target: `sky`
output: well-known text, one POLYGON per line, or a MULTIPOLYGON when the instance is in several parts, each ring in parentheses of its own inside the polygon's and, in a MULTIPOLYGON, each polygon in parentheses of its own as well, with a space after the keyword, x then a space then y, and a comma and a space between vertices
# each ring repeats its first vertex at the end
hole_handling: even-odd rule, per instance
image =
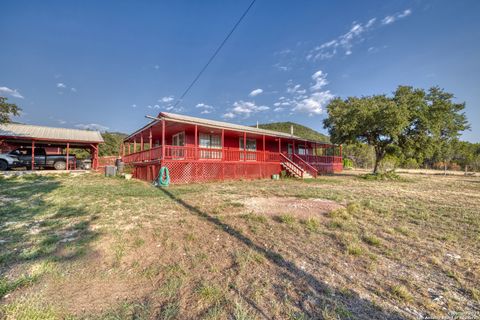
POLYGON ((170 1, 36 1, 0 0, 0 94, 23 109, 21 117, 14 119, 23 123, 63 127, 94 129, 129 133, 149 122, 144 116, 166 111, 249 125, 281 121, 294 121, 325 133, 322 122, 326 115, 326 106, 332 97, 342 97, 392 93, 399 84, 428 89, 437 85, 454 94, 456 101, 466 103, 465 111, 472 129, 464 132, 461 139, 480 143, 480 1, 415 0, 395 1, 307 1, 258 0, 218 55, 186 97, 175 107, 175 102, 209 58, 252 0, 170 1))

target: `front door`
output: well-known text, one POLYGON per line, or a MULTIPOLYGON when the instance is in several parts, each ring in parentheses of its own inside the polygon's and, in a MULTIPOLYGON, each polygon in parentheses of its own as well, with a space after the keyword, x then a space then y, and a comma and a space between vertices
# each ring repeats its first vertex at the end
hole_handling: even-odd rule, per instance
POLYGON ((287 147, 287 149, 288 155, 292 155, 293 153, 293 145, 289 143, 287 147))
POLYGON ((185 151, 183 147, 185 146, 185 132, 180 132, 172 136, 172 158, 175 159, 183 159, 185 154, 185 151))

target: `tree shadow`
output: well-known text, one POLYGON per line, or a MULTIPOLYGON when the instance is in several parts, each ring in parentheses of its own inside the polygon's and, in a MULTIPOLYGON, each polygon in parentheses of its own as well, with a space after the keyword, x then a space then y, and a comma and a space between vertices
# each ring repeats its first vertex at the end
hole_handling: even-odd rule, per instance
MULTIPOLYGON (((179 198, 165 188, 160 189, 171 199, 185 208, 191 213, 203 219, 262 255, 281 270, 282 270, 281 277, 289 281, 294 284, 295 289, 301 298, 300 302, 299 300, 289 294, 287 289, 277 285, 275 291, 281 300, 298 301, 297 305, 303 314, 310 318, 317 319, 326 317, 321 313, 327 310, 337 310, 340 306, 345 309, 357 319, 404 319, 404 316, 395 311, 382 310, 371 302, 358 296, 354 293, 345 294, 331 287, 304 270, 296 266, 293 262, 286 259, 280 254, 272 250, 265 248, 243 234, 230 225, 179 198)), ((247 298, 248 304, 261 315, 267 318, 268 311, 264 310, 253 301, 247 298)))
MULTIPOLYGON (((53 177, 47 176, 25 176, 0 179, 0 280, 5 283, 17 281, 12 277, 20 272, 28 273, 21 265, 31 265, 45 262, 60 263, 76 259, 86 253, 92 240, 99 235, 90 229, 91 222, 97 218, 92 216, 82 207, 75 207, 50 199, 51 193, 60 187, 61 183, 53 177)), ((6 294, 8 290, 0 291, 0 296, 6 294)), ((11 289, 15 289, 14 285, 11 289)))

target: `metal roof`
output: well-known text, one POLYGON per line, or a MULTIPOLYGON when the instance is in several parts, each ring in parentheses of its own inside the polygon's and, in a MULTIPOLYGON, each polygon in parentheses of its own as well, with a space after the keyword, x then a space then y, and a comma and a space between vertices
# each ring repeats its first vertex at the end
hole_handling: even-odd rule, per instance
POLYGON ((201 118, 177 114, 165 112, 161 112, 158 116, 159 120, 154 120, 140 129, 136 131, 123 140, 126 141, 133 137, 144 130, 159 122, 160 118, 164 118, 166 120, 170 120, 176 122, 191 124, 195 124, 204 126, 209 127, 227 129, 231 130, 271 136, 278 137, 291 138, 301 140, 309 140, 287 133, 276 131, 235 124, 221 121, 212 120, 201 118))
POLYGON ((67 142, 70 141, 92 143, 101 143, 104 141, 99 131, 82 130, 78 129, 61 128, 21 124, 9 123, 7 124, 0 124, 0 137, 10 137, 18 139, 20 138, 35 139, 58 141, 63 141, 67 142))
POLYGON ((248 126, 235 124, 221 121, 211 120, 189 116, 164 112, 159 114, 167 119, 177 120, 183 122, 194 123, 204 125, 235 130, 268 135, 301 139, 301 138, 287 133, 270 130, 257 128, 248 126))

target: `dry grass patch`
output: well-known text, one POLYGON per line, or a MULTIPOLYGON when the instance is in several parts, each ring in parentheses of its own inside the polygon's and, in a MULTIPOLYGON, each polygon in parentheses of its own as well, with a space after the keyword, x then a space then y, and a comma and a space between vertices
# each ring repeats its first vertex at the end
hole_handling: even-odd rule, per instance
POLYGON ((122 319, 135 317, 141 319, 257 319, 261 318, 294 319, 326 318, 337 319, 394 319, 424 316, 444 317, 451 311, 472 312, 479 309, 480 240, 480 180, 470 177, 447 177, 411 176, 399 180, 373 181, 338 175, 305 181, 291 179, 279 181, 260 180, 175 186, 159 190, 144 182, 105 178, 99 175, 86 175, 79 177, 65 176, 3 179, 0 184, 3 193, 0 199, 0 291, 4 296, 0 303, 0 317, 9 319, 36 318, 122 319))

